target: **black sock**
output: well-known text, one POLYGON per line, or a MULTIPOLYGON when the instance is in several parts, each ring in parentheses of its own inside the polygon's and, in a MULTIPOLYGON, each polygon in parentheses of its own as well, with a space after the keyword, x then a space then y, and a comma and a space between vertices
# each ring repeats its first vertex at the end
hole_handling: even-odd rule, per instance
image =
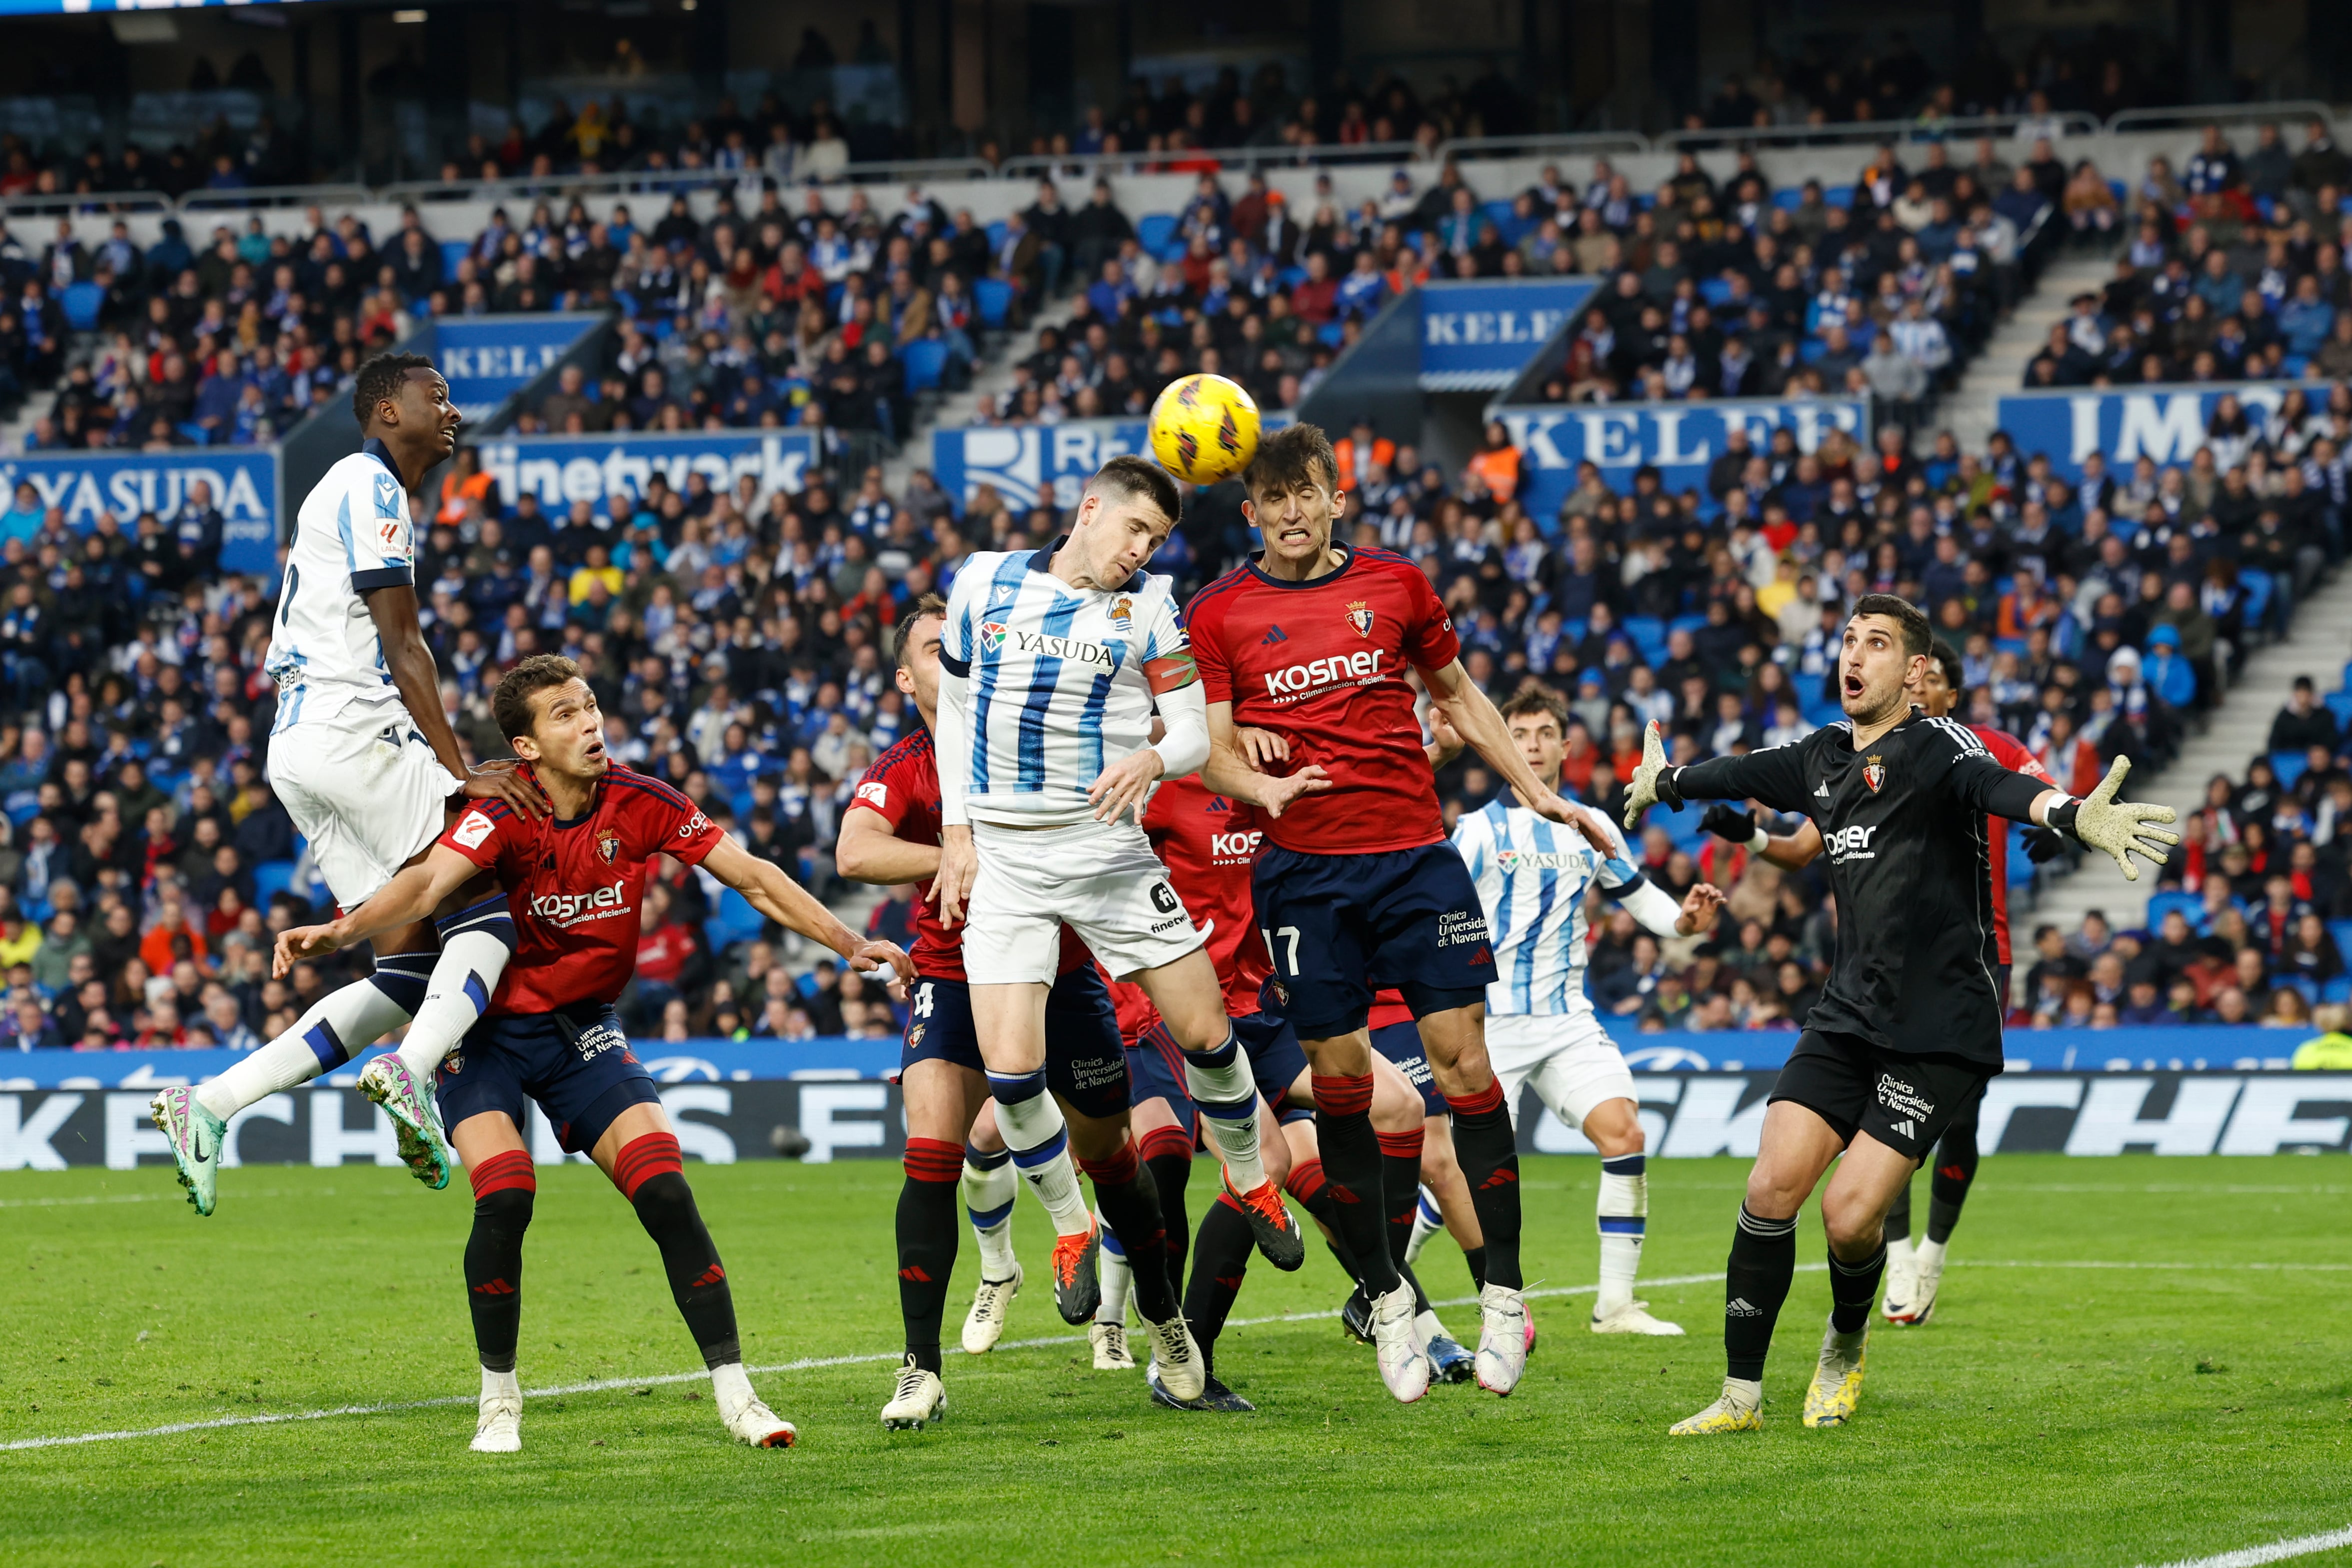
POLYGON ((1464 1253, 1465 1261, 1474 1283, 1474 1291, 1483 1291, 1486 1281, 1485 1273, 1486 1251, 1483 1244, 1477 1248, 1466 1249, 1464 1253))
POLYGON ((902 1186, 896 1216, 897 1262, 906 1353, 918 1366, 936 1374, 941 1370, 941 1323, 962 1228, 959 1219, 961 1148, 943 1141, 908 1139, 908 1175, 902 1186))
POLYGON ((1868 1257, 1853 1264, 1840 1260, 1832 1248, 1829 1253, 1832 1301, 1832 1325, 1839 1333, 1851 1333, 1865 1326, 1884 1274, 1887 1249, 1883 1241, 1868 1257))
MULTIPOLYGON (((1377 1297, 1394 1290, 1400 1281, 1388 1251, 1381 1152, 1369 1116, 1372 1081, 1369 1071, 1360 1078, 1313 1076, 1320 1184, 1330 1201, 1328 1211, 1317 1213, 1342 1241, 1357 1266, 1357 1277, 1369 1296, 1377 1297)), ((1313 1194, 1300 1190, 1307 1166, 1293 1170, 1293 1189, 1313 1211, 1313 1194)))
POLYGON ((1412 1290, 1414 1300, 1414 1311, 1418 1313, 1433 1311, 1431 1302, 1411 1266, 1400 1260, 1395 1262, 1401 1277, 1412 1290))
POLYGON ((1486 1091, 1457 1099, 1449 1097, 1455 1148, 1482 1229, 1486 1253, 1483 1281, 1517 1290, 1523 1286, 1519 1255, 1521 1211, 1516 1136, 1499 1082, 1491 1081, 1486 1091))
POLYGON ((1090 1167, 1097 1207, 1102 1218, 1125 1250, 1132 1278, 1132 1299, 1139 1313, 1149 1322, 1165 1322, 1179 1311, 1169 1275, 1163 1219, 1159 1197, 1150 1176, 1130 1158, 1125 1162, 1126 1180, 1108 1179, 1090 1167))
POLYGON ((1189 1241, 1188 1217, 1185 1200, 1186 1188, 1194 1161, 1189 1147, 1181 1155, 1160 1155, 1142 1161, 1154 1184, 1166 1236, 1167 1277, 1171 1282, 1183 1280, 1189 1241))
POLYGON ((1742 1203, 1727 1266, 1725 1338, 1727 1376, 1760 1381, 1778 1316, 1790 1288, 1795 1264, 1796 1218, 1772 1221, 1753 1216, 1742 1203))
POLYGON ((675 1301, 709 1367, 741 1361, 740 1342, 726 1273, 683 1174, 677 1171, 666 1171, 642 1181, 631 1200, 642 1225, 659 1248, 675 1301))
POLYGON ((474 1225, 462 1260, 469 1308, 480 1363, 486 1370, 509 1374, 515 1370, 520 1312, 520 1287, 524 1237, 532 1215, 535 1196, 530 1187, 512 1186, 487 1193, 476 1198, 474 1225))
POLYGON ((1376 1134, 1382 1151, 1383 1197, 1389 1209, 1387 1229, 1388 1250, 1392 1263, 1405 1273, 1405 1257, 1419 1208, 1421 1153, 1423 1140, 1423 1129, 1416 1127, 1405 1134, 1376 1134))
POLYGON ((1910 1181, 1907 1176, 1899 1188, 1885 1220, 1885 1239, 1890 1246, 1906 1241, 1909 1238, 1911 1226, 1911 1204, 1910 1181))
POLYGON ((1208 1367, 1213 1367, 1213 1349, 1244 1277, 1255 1245, 1254 1234, 1240 1209, 1223 1194, 1206 1211, 1192 1252, 1192 1270, 1184 1299, 1184 1313, 1208 1367))
POLYGON ((1972 1117, 1963 1135, 1958 1128, 1947 1134, 1937 1150, 1931 1177, 1927 1235, 1929 1240, 1941 1245, 1948 1240, 1977 1172, 1979 1156, 1972 1117))

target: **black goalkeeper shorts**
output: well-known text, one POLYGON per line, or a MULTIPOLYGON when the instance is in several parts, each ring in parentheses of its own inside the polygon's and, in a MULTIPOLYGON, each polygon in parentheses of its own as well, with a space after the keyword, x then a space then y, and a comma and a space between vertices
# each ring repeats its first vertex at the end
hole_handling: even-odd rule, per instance
POLYGON ((1823 1117, 1849 1145, 1857 1132, 1866 1132, 1877 1141, 1918 1160, 1927 1156, 1947 1127, 1975 1103, 1992 1074, 1980 1065, 1957 1058, 1899 1056, 1883 1051, 1854 1034, 1805 1029, 1780 1072, 1770 1100, 1798 1103, 1823 1117))

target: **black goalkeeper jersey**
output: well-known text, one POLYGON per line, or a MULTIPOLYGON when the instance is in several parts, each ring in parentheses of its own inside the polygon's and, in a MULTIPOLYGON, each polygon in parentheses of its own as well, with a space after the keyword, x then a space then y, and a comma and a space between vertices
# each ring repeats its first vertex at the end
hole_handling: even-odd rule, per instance
POLYGON ((1914 710, 1910 717, 1856 752, 1850 722, 1838 721, 1791 744, 1670 769, 1671 789, 1686 800, 1754 800, 1774 810, 1810 817, 1822 834, 1838 918, 1831 977, 1806 1020, 1807 1027, 1851 1033, 1894 1055, 1952 1055, 2000 1071, 2002 1001, 1997 991, 1998 943, 1987 815, 2026 821, 2033 800, 2050 785, 2003 768, 1962 724, 1914 710))

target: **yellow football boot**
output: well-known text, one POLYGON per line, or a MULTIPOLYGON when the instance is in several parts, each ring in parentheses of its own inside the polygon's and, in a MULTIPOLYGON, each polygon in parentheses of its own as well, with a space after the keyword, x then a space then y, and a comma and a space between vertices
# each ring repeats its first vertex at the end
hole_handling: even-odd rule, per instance
POLYGON ((1762 1426, 1760 1415, 1761 1382, 1726 1378, 1721 1397, 1700 1412, 1671 1427, 1670 1436, 1706 1436, 1760 1430, 1762 1426))
POLYGON ((1864 1377, 1868 1329, 1866 1325, 1850 1334, 1840 1334, 1832 1328, 1825 1330, 1817 1369, 1806 1396, 1801 1423, 1809 1428, 1841 1426, 1852 1418, 1858 1405, 1864 1377))

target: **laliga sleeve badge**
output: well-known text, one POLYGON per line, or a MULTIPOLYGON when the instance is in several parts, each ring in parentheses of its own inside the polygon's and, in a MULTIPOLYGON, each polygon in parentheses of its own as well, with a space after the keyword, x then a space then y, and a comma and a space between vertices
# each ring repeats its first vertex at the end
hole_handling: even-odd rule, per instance
POLYGON ((1867 758, 1863 772, 1863 779, 1866 785, 1874 794, 1880 790, 1885 780, 1886 773, 1881 755, 1874 754, 1867 758))

